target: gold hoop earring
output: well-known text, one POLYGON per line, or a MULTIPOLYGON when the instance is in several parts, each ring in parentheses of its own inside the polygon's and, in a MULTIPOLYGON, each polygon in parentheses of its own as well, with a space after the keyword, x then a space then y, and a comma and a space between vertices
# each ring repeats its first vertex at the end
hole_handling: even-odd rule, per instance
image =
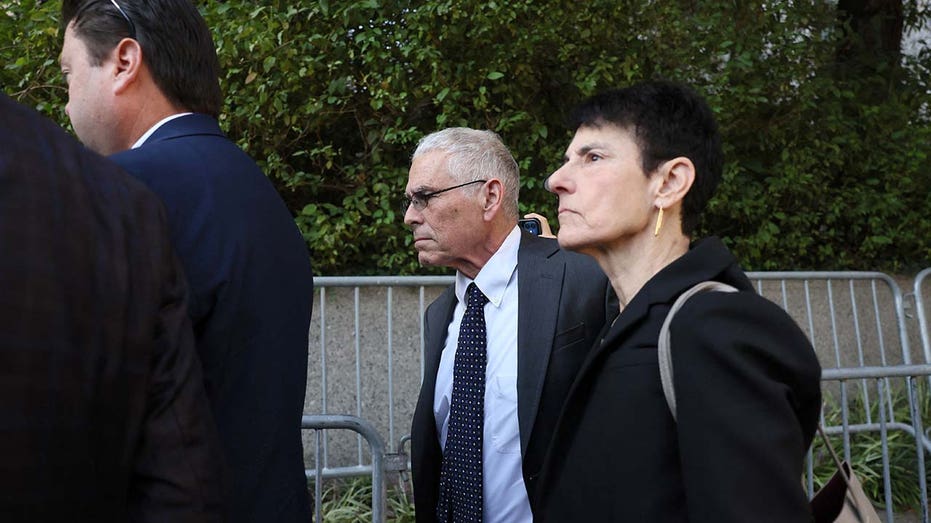
POLYGON ((664 212, 663 208, 660 206, 658 213, 657 221, 654 230, 654 237, 658 236, 660 230, 663 224, 664 212))

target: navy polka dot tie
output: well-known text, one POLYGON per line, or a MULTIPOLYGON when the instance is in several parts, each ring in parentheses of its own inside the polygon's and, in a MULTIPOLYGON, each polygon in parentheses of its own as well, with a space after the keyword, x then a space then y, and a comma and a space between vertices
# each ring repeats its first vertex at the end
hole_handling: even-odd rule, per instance
POLYGON ((489 301, 473 282, 467 289, 467 307, 460 326, 457 350, 455 355, 452 397, 447 435, 441 471, 437 517, 440 522, 447 523, 482 522, 483 498, 483 462, 482 457, 486 355, 486 329, 484 315, 484 305, 489 301))

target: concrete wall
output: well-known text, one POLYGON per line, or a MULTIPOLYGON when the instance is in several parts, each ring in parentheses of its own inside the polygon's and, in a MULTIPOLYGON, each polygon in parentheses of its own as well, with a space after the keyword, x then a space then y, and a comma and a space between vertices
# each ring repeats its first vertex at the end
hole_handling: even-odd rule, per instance
MULTIPOLYGON (((386 441, 389 451, 397 449, 401 438, 407 435, 421 380, 421 324, 424 308, 443 290, 442 286, 414 287, 325 287, 317 286, 311 330, 305 413, 349 414, 359 416, 372 422, 386 441)), ((811 279, 806 286, 804 281, 757 281, 758 289, 763 295, 786 308, 812 340, 823 368, 888 364, 901 364, 905 361, 896 313, 896 295, 884 280, 837 280, 811 279)), ((328 467, 349 466, 368 462, 367 446, 349 431, 329 431, 324 439, 328 467)), ((925 362, 912 296, 914 277, 897 277, 896 281, 903 304, 911 363, 925 362)), ((310 467, 314 462, 313 431, 305 431, 305 461, 310 467)), ((931 281, 929 277, 923 292, 926 309, 931 309, 931 281)), ((826 390, 836 389, 836 384, 826 384, 826 390)))

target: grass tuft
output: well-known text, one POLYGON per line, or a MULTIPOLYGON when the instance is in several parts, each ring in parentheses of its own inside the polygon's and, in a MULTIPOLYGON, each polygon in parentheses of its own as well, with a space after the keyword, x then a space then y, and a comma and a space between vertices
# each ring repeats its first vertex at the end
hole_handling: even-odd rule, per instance
MULTIPOLYGON (((372 486, 370 477, 359 477, 345 480, 332 480, 327 482, 327 486, 322 493, 322 510, 324 523, 370 523, 372 519, 372 486)), ((411 523, 415 522, 413 500, 405 491, 396 486, 390 486, 387 491, 386 502, 386 521, 397 523, 411 523)))

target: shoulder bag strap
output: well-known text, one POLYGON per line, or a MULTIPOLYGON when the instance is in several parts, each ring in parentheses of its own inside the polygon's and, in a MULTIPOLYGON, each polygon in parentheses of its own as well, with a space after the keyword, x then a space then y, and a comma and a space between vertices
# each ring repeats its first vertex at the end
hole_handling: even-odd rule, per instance
POLYGON ((674 420, 677 420, 677 411, 675 393, 673 381, 673 365, 670 352, 670 327, 673 317, 689 298, 698 293, 708 291, 731 292, 738 292, 735 287, 716 281, 705 281, 695 285, 680 295, 669 311, 660 331, 658 341, 658 357, 660 374, 664 395, 668 406, 674 420))

